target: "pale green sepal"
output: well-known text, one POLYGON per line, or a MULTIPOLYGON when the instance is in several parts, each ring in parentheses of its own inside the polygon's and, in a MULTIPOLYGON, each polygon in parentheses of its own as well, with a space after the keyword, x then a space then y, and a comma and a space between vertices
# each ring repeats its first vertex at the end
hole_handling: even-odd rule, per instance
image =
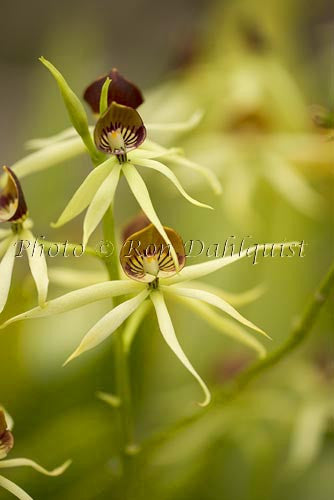
POLYGON ((108 77, 107 77, 102 87, 101 91, 99 107, 100 115, 104 114, 104 113, 108 108, 108 92, 111 81, 112 80, 108 77))
POLYGON ((37 138, 28 140, 25 144, 26 149, 31 150, 39 150, 49 146, 75 137, 79 139, 76 131, 72 126, 58 133, 48 137, 44 138, 37 138))
MULTIPOLYGON (((113 203, 115 193, 119 180, 121 169, 121 165, 117 164, 112 168, 111 172, 100 186, 90 204, 84 219, 83 232, 83 245, 86 246, 91 235, 102 219, 109 206, 113 203)), ((96 167, 97 169, 101 167, 96 167)))
POLYGON ((8 491, 20 500, 32 500, 34 499, 21 488, 13 482, 4 477, 0 475, 0 487, 1 487, 8 491))
POLYGON ((159 172, 170 180, 186 200, 195 205, 204 208, 213 209, 212 207, 206 204, 200 202, 190 196, 184 189, 174 173, 166 166, 162 163, 152 159, 137 159, 136 162, 137 165, 149 168, 155 170, 159 172))
POLYGON ((176 336, 172 322, 162 294, 160 291, 152 291, 150 297, 154 306, 157 316, 160 330, 166 342, 171 349, 181 362, 200 384, 205 396, 204 401, 199 406, 206 406, 210 403, 211 397, 210 392, 206 385, 194 368, 186 356, 182 349, 176 336))
POLYGON ((11 229, 0 229, 0 240, 7 237, 11 235, 12 233, 11 229))
POLYGON ((73 289, 85 287, 91 285, 101 282, 108 280, 108 275, 107 271, 103 268, 100 270, 80 269, 63 267, 59 267, 48 268, 49 279, 50 278, 50 283, 73 289))
POLYGON ((262 334, 268 338, 270 338, 264 331, 245 318, 234 308, 227 302, 221 298, 207 291, 189 288, 182 288, 175 285, 173 286, 168 286, 160 285, 160 288, 165 292, 175 294, 181 296, 199 300, 207 303, 219 309, 227 314, 237 321, 255 331, 262 334))
POLYGON ((110 173, 112 168, 115 163, 115 158, 110 158, 90 172, 73 196, 56 222, 52 224, 52 227, 60 227, 77 216, 90 204, 99 188, 102 183, 110 173))
POLYGON ((130 351, 132 343, 137 332, 141 324, 146 316, 150 310, 152 306, 150 301, 144 301, 141 305, 131 316, 126 322, 124 327, 122 336, 123 340, 123 347, 125 352, 127 353, 130 351))
POLYGON ((65 463, 58 467, 53 470, 49 471, 35 462, 29 459, 23 458, 18 458, 14 459, 4 460, 0 461, 0 468, 7 468, 26 467, 30 467, 42 474, 48 476, 55 477, 60 475, 64 473, 67 468, 71 465, 72 461, 70 460, 66 461, 65 463))
MULTIPOLYGON (((184 282, 182 281, 194 280, 210 274, 247 256, 252 257, 254 252, 259 250, 259 248, 263 248, 263 244, 259 244, 248 248, 231 256, 218 258, 202 263, 184 267, 178 275, 163 280, 164 283, 169 285, 184 282)), ((282 245, 291 246, 291 245, 300 246, 300 242, 293 242, 269 243, 265 243, 270 249, 272 245, 279 247, 282 245)))
POLYGON ((0 313, 2 312, 5 306, 7 301, 10 288, 13 269, 15 259, 16 249, 16 243, 19 237, 15 236, 16 237, 8 239, 8 246, 6 251, 0 263, 0 313))
POLYGON ((68 293, 46 303, 45 308, 37 307, 11 318, 1 325, 0 324, 0 329, 2 329, 14 322, 27 319, 31 319, 45 317, 58 314, 69 311, 100 300, 113 297, 137 292, 142 289, 142 284, 134 281, 126 280, 119 280, 117 281, 108 281, 103 283, 99 283, 77 290, 68 293))
POLYGON ((78 347, 66 361, 64 366, 77 357, 100 344, 114 332, 140 305, 146 298, 150 292, 146 287, 138 295, 122 303, 110 311, 93 326, 85 336, 78 347))
POLYGON ((169 246, 171 255, 177 270, 179 269, 179 262, 175 250, 168 237, 158 217, 152 204, 148 190, 142 178, 133 165, 127 163, 123 165, 123 172, 131 190, 145 214, 161 235, 169 246))
POLYGON ((40 307, 44 307, 47 297, 49 281, 46 260, 45 255, 43 250, 38 244, 32 251, 30 248, 35 239, 30 230, 24 229, 21 233, 20 238, 28 241, 32 244, 30 246, 27 250, 28 260, 31 273, 35 282, 38 294, 38 302, 40 307))
POLYGON ((186 132, 192 130, 198 126, 202 119, 204 114, 202 110, 197 110, 189 119, 183 122, 167 123, 149 123, 145 125, 146 129, 151 132, 161 132, 159 131, 168 132, 186 132))
POLYGON ((26 176, 34 173, 42 171, 83 154, 86 152, 86 148, 79 136, 71 139, 53 144, 50 145, 40 150, 30 154, 13 164, 12 168, 16 175, 21 179, 26 176))
POLYGON ((177 298, 192 309, 197 314, 219 331, 237 341, 255 350, 258 354, 260 358, 264 358, 266 355, 266 349, 261 343, 248 332, 232 320, 223 317, 217 313, 209 306, 197 300, 183 297, 177 298))
POLYGON ((266 164, 263 170, 264 175, 273 187, 276 190, 293 206, 302 213, 310 217, 316 217, 320 215, 324 208, 324 199, 315 191, 311 188, 302 175, 291 165, 281 157, 267 154, 266 157, 266 164))
POLYGON ((103 401, 109 405, 114 408, 119 408, 121 405, 121 401, 119 397, 112 394, 100 391, 99 390, 96 394, 97 398, 98 398, 103 401))
POLYGON ((99 159, 100 155, 95 146, 89 130, 87 116, 84 108, 81 102, 69 86, 62 75, 55 67, 55 66, 43 57, 38 58, 42 63, 51 73, 55 79, 59 87, 71 121, 76 130, 81 137, 89 152, 92 158, 95 161, 99 159))

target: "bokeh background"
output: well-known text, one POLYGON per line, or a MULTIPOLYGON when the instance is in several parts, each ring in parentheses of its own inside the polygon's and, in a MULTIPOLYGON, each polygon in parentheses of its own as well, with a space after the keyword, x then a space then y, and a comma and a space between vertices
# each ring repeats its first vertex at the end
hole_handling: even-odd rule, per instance
MULTIPOLYGON (((307 299, 329 265, 333 254, 334 143, 312 124, 310 107, 316 103, 334 109, 334 14, 331 0, 233 1, 176 0, 165 1, 62 1, 52 2, 1 3, 0 58, 1 83, 0 102, 0 139, 1 163, 11 165, 26 154, 25 143, 31 138, 49 136, 70 125, 55 83, 36 58, 43 54, 61 70, 79 95, 90 82, 114 66, 143 89, 146 99, 142 113, 146 121, 183 121, 197 110, 204 110, 204 119, 196 130, 182 134, 157 134, 153 138, 164 144, 181 146, 191 158, 214 169, 221 179, 225 192, 216 198, 192 172, 175 170, 190 192, 215 206, 215 213, 197 209, 178 197, 170 186, 154 174, 145 175, 161 220, 181 233, 184 239, 200 239, 210 243, 223 243, 232 234, 237 242, 249 234, 252 242, 306 240, 305 258, 263 260, 255 267, 247 260, 213 275, 208 281, 236 294, 262 283, 266 292, 256 301, 240 307, 243 313, 273 336, 267 350, 274 349, 285 339, 307 299)), ((206 418, 171 439, 138 468, 139 485, 134 498, 156 498, 160 500, 279 500, 328 500, 334 496, 334 335, 333 296, 304 347, 261 377, 224 409, 208 412, 206 418)), ((70 457, 75 462, 62 478, 45 478, 30 470, 13 470, 6 473, 38 500, 103 500, 121 498, 114 486, 120 468, 117 458, 117 420, 114 411, 95 396, 98 390, 111 392, 114 381, 112 339, 64 369, 60 366, 90 326, 108 307, 107 302, 51 319, 20 323, 0 333, 0 402, 14 418, 16 446, 11 456, 28 456, 52 468, 70 457)), ((138 439, 142 440, 197 410, 198 387, 165 346, 153 315, 140 327, 130 356, 138 439)), ((254 360, 254 354, 223 336, 182 308, 169 304, 179 338, 191 360, 211 388, 219 387, 254 360)), ((36 233, 52 240, 81 240, 81 218, 56 231, 49 227, 90 169, 88 160, 82 157, 24 179, 23 185, 36 233)), ((27 262, 17 262, 9 302, 2 319, 33 306, 36 300, 34 286, 27 274, 27 262)), ((116 197, 116 216, 119 233, 139 209, 123 183, 116 197)), ((67 259, 49 259, 50 267, 100 270, 91 258, 67 259)), ((49 294, 55 297, 69 288, 53 285, 49 294)), ((11 498, 3 490, 0 498, 11 498)))

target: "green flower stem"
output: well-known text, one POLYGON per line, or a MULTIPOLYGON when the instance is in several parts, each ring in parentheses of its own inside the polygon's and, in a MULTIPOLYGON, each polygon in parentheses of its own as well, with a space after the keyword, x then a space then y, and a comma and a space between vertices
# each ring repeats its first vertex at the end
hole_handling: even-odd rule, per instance
POLYGON ((229 383, 217 389, 214 393, 211 405, 196 413, 180 420, 166 430, 158 433, 147 440, 143 447, 144 456, 148 455, 158 447, 163 444, 178 433, 207 415, 207 413, 218 408, 222 407, 238 396, 241 391, 252 382, 255 378, 274 366, 301 345, 308 336, 323 306, 328 299, 334 287, 334 261, 324 278, 311 297, 299 319, 288 337, 282 345, 272 352, 265 358, 255 363, 229 383))
MULTIPOLYGON (((120 327, 115 333, 115 345, 116 365, 115 363, 117 395, 120 399, 120 405, 119 409, 121 429, 121 437, 122 455, 124 496, 124 500, 130 497, 129 489, 131 486, 131 482, 133 467, 133 456, 136 451, 136 447, 134 439, 134 429, 132 413, 132 407, 131 388, 128 364, 123 339, 123 327, 120 327)), ((113 207, 111 205, 103 218, 103 224, 104 240, 111 242, 114 246, 114 251, 109 259, 104 260, 107 268, 110 280, 116 280, 120 278, 118 255, 116 242, 113 211, 113 207)), ((113 300, 116 307, 121 301, 118 297, 113 300)))

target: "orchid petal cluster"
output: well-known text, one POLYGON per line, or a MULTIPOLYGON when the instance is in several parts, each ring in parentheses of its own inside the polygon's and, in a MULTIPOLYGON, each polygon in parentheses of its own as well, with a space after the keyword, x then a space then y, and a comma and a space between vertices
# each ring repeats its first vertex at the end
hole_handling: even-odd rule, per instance
MULTIPOLYGON (((22 251, 29 249, 23 245, 23 241, 28 242, 29 246, 35 239, 31 231, 32 221, 28 219, 28 212, 26 203, 20 183, 13 170, 7 167, 3 167, 3 174, 0 179, 0 185, 2 188, 0 192, 0 223, 11 223, 11 229, 0 229, 0 258, 2 259, 0 263, 0 278, 1 282, 0 293, 0 313, 2 312, 7 302, 11 281, 14 263, 17 253, 19 243, 22 247, 19 253, 22 256, 22 251)), ((46 301, 49 282, 45 257, 42 249, 35 249, 35 251, 27 251, 29 265, 38 293, 38 302, 42 308, 46 301)))
MULTIPOLYGON (((12 449, 14 445, 14 440, 12 432, 13 422, 9 415, 0 406, 0 469, 14 468, 19 467, 30 467, 44 475, 55 477, 64 473, 71 463, 70 459, 59 467, 51 471, 46 470, 46 469, 30 459, 22 458, 6 459, 7 455, 12 449)), ((13 482, 1 475, 0 476, 0 487, 8 491, 21 500, 32 500, 32 497, 21 488, 13 482)))
POLYGON ((185 267, 185 254, 184 245, 181 238, 173 229, 166 227, 164 229, 177 255, 179 273, 170 252, 170 248, 156 228, 151 224, 127 237, 120 252, 120 262, 125 275, 124 279, 97 283, 66 294, 48 302, 44 308, 36 307, 6 321, 0 328, 4 328, 16 321, 50 316, 78 308, 103 299, 131 295, 125 301, 115 307, 104 316, 90 329, 74 352, 67 360, 65 364, 103 342, 113 333, 131 316, 136 317, 135 322, 141 321, 145 315, 142 308, 147 308, 147 301, 151 301, 156 313, 161 334, 170 348, 181 362, 199 383, 205 395, 202 405, 207 405, 210 400, 210 393, 206 385, 186 356, 178 340, 165 302, 166 298, 176 299, 190 307, 219 330, 226 334, 256 350, 260 356, 265 356, 265 349, 261 343, 242 328, 241 325, 268 337, 266 333, 243 316, 218 293, 197 281, 194 285, 191 280, 197 280, 248 255, 252 249, 234 255, 195 265, 185 267), (216 312, 217 310, 230 317, 233 321, 227 319, 216 312))
MULTIPOLYGON (((58 159, 63 160, 88 151, 95 165, 94 169, 87 177, 75 193, 54 225, 59 227, 71 220, 87 209, 83 227, 83 244, 86 245, 91 235, 113 202, 119 179, 123 175, 142 210, 164 239, 166 243, 170 243, 151 201, 150 195, 145 183, 136 166, 154 170, 165 176, 189 202, 199 207, 212 208, 194 199, 186 192, 173 172, 164 162, 168 161, 196 171, 204 176, 216 193, 221 191, 219 180, 211 171, 183 157, 175 148, 167 149, 145 139, 149 127, 145 126, 136 108, 143 102, 142 94, 136 86, 122 77, 116 69, 92 83, 85 91, 84 97, 98 118, 93 130, 88 125, 87 115, 80 101, 71 89, 62 75, 49 61, 41 57, 41 62, 46 66, 54 77, 60 89, 74 129, 79 136, 75 138, 71 129, 62 133, 42 144, 42 148, 12 167, 20 177, 56 164, 58 159)), ((176 255, 171 247, 172 257, 176 262, 176 255)))

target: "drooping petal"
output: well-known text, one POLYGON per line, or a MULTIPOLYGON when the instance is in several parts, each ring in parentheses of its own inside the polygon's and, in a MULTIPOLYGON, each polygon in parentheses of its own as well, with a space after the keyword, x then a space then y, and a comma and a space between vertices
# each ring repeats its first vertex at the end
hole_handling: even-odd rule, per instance
POLYGON ((21 222, 26 219, 28 211, 23 192, 19 181, 13 170, 5 166, 3 168, 4 176, 0 180, 0 222, 14 222, 16 223, 21 222))
POLYGON ((204 208, 213 209, 212 207, 206 204, 200 202, 190 196, 184 189, 174 173, 166 166, 162 163, 152 159, 137 159, 135 163, 139 166, 143 166, 155 170, 159 172, 170 180, 179 191, 184 198, 191 203, 197 206, 204 208))
POLYGON ((78 347, 68 359, 65 363, 65 365, 83 353, 97 346, 113 333, 140 305, 146 298, 149 295, 150 291, 145 288, 136 296, 120 304, 109 312, 97 322, 85 336, 78 347))
POLYGON ((183 297, 178 298, 196 313, 220 332, 245 345, 255 350, 262 359, 266 354, 266 348, 254 337, 235 322, 223 317, 217 313, 209 306, 197 300, 183 297))
POLYGON ((0 487, 1 487, 5 489, 11 493, 20 500, 33 500, 31 496, 29 495, 21 488, 13 482, 6 478, 0 475, 0 487))
POLYGON ((185 132, 190 131, 197 127, 201 121, 203 117, 203 111, 198 110, 187 120, 183 122, 167 123, 156 123, 146 124, 147 130, 151 132, 185 132))
POLYGON ((1 325, 0 324, 0 329, 2 329, 14 322, 27 319, 31 319, 45 317, 73 310, 88 304, 104 299, 137 292, 142 289, 142 286, 134 281, 128 280, 120 280, 116 281, 108 281, 103 283, 99 283, 77 290, 68 293, 46 303, 45 308, 37 307, 11 318, 1 325))
POLYGON ((176 336, 172 322, 167 308, 162 294, 158 291, 153 291, 150 296, 156 311, 160 330, 166 342, 181 362, 199 383, 204 393, 205 397, 204 401, 199 405, 206 406, 210 403, 211 397, 210 393, 206 385, 199 375, 193 367, 183 351, 176 336))
POLYGON ((10 236, 6 238, 0 242, 0 259, 4 255, 8 248, 12 239, 12 234, 13 234, 11 230, 10 229, 9 235, 10 236))
MULTIPOLYGON (((44 306, 47 298, 48 288, 49 282, 48 273, 45 255, 43 250, 38 246, 32 250, 27 249, 28 260, 31 273, 35 282, 38 293, 38 302, 40 307, 44 306)), ((25 240, 32 242, 36 241, 30 230, 24 229, 19 237, 25 240)))
MULTIPOLYGON (((165 283, 169 285, 186 281, 200 278, 216 271, 241 259, 247 256, 252 256, 253 253, 259 249, 259 246, 255 245, 231 256, 218 258, 202 263, 184 267, 182 271, 176 276, 166 279, 165 283)), ((271 249, 273 245, 279 247, 282 245, 290 246, 288 245, 300 245, 300 242, 292 242, 270 243, 260 244, 261 246, 266 245, 271 249)))
POLYGON ((126 322, 123 332, 122 339, 123 337, 123 347, 125 352, 128 353, 130 350, 132 343, 137 332, 144 319, 150 310, 152 306, 150 301, 144 301, 138 308, 130 317, 126 322))
MULTIPOLYGON (((149 283, 157 279, 173 275, 178 271, 173 261, 170 246, 166 245, 164 239, 153 224, 149 224, 142 229, 128 236, 121 249, 120 256, 120 261, 125 274, 132 279, 143 282, 149 283)), ((164 226, 163 227, 177 255, 179 270, 185 265, 185 251, 183 242, 180 236, 172 229, 164 226)))
POLYGON ((42 171, 83 154, 86 152, 86 148, 79 136, 74 138, 62 141, 51 144, 40 150, 32 153, 23 158, 12 165, 12 169, 21 179, 30 174, 42 171))
POLYGON ((315 217, 319 215, 324 206, 324 199, 315 191, 311 187, 300 173, 281 157, 272 155, 267 155, 265 168, 263 168, 263 173, 275 190, 279 191, 282 196, 293 206, 302 213, 311 217, 315 217))
POLYGON ((60 227, 77 216, 90 204, 96 193, 102 183, 110 173, 116 161, 112 158, 110 158, 94 169, 86 178, 75 193, 60 216, 56 223, 53 224, 53 227, 60 227))
POLYGON ((270 338, 265 332, 251 322, 245 318, 233 307, 227 302, 221 298, 209 292, 202 290, 187 288, 183 288, 176 286, 167 286, 161 285, 161 289, 165 292, 175 294, 181 296, 200 300, 209 304, 221 310, 233 318, 237 321, 250 328, 270 338))
POLYGON ((105 154, 110 154, 122 156, 128 152, 139 147, 144 141, 146 137, 146 130, 142 120, 139 114, 135 109, 125 106, 113 102, 108 109, 100 118, 96 124, 94 132, 94 138, 96 147, 105 154))
POLYGON ((88 208, 84 221, 83 232, 83 244, 85 247, 89 239, 89 238, 102 219, 109 206, 112 204, 119 179, 121 170, 121 166, 118 164, 113 167, 110 174, 107 177, 102 183, 96 193, 88 208))
POLYGON ((156 228, 163 238, 167 245, 170 245, 170 252, 177 270, 179 269, 179 265, 177 255, 172 244, 155 211, 150 198, 146 185, 134 166, 127 163, 123 165, 123 171, 130 188, 144 213, 156 228))
POLYGON ((16 235, 14 238, 8 240, 8 247, 6 252, 0 263, 0 313, 2 312, 6 304, 8 297, 11 282, 12 274, 15 258, 17 237, 16 235))
POLYGON ((4 460, 0 461, 0 468, 7 468, 26 467, 30 467, 42 474, 48 476, 55 477, 60 475, 64 473, 66 469, 70 466, 71 460, 66 461, 65 463, 58 467, 50 471, 49 471, 35 462, 29 459, 23 458, 15 458, 17 459, 4 460))
POLYGON ((101 77, 88 86, 84 94, 84 98, 89 105, 91 106, 93 113, 98 114, 99 112, 100 97, 103 85, 108 77, 111 81, 108 91, 108 105, 114 102, 136 109, 138 107, 143 103, 143 97, 138 87, 123 77, 115 67, 108 74, 101 77))

